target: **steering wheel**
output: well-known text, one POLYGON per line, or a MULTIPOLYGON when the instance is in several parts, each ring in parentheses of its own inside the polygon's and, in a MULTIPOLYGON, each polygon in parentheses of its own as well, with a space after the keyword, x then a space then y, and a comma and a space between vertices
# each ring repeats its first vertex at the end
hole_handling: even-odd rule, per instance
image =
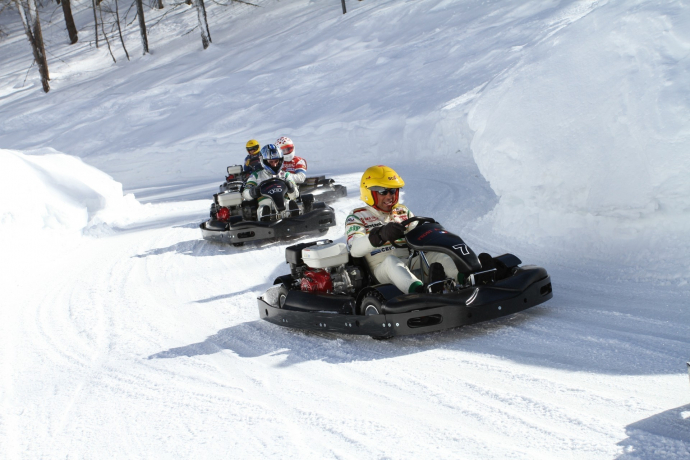
MULTIPOLYGON (((417 222, 421 224, 428 223, 436 223, 435 219, 426 217, 419 216, 415 216, 400 223, 406 228, 413 223, 417 222)), ((405 246, 399 245, 392 241, 391 240, 391 245, 396 248, 405 248, 405 246)))

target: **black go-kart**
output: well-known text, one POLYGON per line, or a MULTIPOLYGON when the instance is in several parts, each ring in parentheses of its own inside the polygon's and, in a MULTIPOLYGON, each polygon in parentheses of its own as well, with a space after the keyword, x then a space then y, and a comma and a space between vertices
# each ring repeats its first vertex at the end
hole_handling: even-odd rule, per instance
POLYGON ((545 302, 553 296, 550 277, 544 268, 530 265, 520 266, 522 262, 515 255, 505 254, 495 257, 484 253, 477 256, 460 237, 447 231, 432 218, 414 217, 405 222, 406 227, 417 221, 417 226, 406 233, 405 238, 410 254, 408 266, 418 257, 422 268, 413 271, 425 284, 426 292, 409 294, 402 292, 392 284, 379 284, 371 273, 364 259, 350 257, 345 244, 324 240, 299 244, 286 248, 286 260, 290 267, 290 274, 276 278, 272 287, 258 299, 258 310, 262 319, 281 326, 300 329, 366 335, 379 339, 437 331, 489 320, 516 313, 545 302), (466 276, 464 282, 445 278, 441 264, 429 264, 425 252, 441 252, 451 257, 459 271, 466 276))
POLYGON ((315 200, 330 203, 335 201, 340 198, 347 196, 347 189, 344 185, 336 184, 333 179, 329 179, 324 176, 315 176, 311 177, 307 177, 304 182, 298 185, 300 193, 308 193, 313 195, 315 200))
POLYGON ((260 195, 270 198, 274 204, 270 213, 265 214, 258 220, 258 200, 243 201, 241 189, 214 195, 210 219, 199 224, 204 239, 241 246, 246 242, 274 238, 282 238, 312 232, 324 233, 336 223, 334 209, 322 202, 315 202, 312 194, 303 194, 295 201, 286 202, 285 197, 288 185, 282 180, 276 177, 259 184, 260 195))

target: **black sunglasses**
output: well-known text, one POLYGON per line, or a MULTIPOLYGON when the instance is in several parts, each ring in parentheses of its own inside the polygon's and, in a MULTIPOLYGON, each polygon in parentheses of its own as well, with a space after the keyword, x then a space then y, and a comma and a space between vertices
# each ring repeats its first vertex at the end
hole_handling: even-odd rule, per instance
POLYGON ((384 196, 391 194, 393 195, 397 193, 398 189, 392 188, 372 187, 371 186, 370 190, 377 192, 379 195, 384 196))

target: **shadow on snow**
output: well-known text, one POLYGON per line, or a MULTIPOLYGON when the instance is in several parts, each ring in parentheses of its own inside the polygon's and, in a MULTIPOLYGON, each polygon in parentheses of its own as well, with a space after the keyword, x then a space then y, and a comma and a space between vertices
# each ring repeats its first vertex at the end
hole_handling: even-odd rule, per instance
MULTIPOLYGON (((254 358, 264 356, 285 356, 285 360, 278 366, 285 367, 307 361, 317 360, 332 363, 346 363, 356 361, 369 361, 386 359, 438 349, 455 349, 459 351, 487 351, 478 349, 478 344, 472 343, 477 339, 481 340, 504 329, 510 329, 547 312, 536 310, 532 312, 519 314, 487 323, 444 331, 397 338, 385 341, 380 341, 364 336, 307 331, 283 328, 261 320, 242 323, 219 331, 202 342, 174 348, 151 355, 147 359, 163 359, 213 354, 226 350, 230 351, 243 358, 254 358)), ((202 300, 197 302, 209 302, 239 294, 235 293, 202 300)))
POLYGON ((627 438, 617 444, 625 448, 625 453, 617 458, 620 460, 645 459, 652 460, 669 459, 690 458, 690 404, 668 410, 631 424, 626 427, 627 438))

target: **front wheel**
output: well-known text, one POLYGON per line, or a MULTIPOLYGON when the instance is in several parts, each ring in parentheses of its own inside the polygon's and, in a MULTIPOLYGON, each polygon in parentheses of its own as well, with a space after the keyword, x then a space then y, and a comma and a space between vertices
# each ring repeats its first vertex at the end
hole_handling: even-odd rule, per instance
POLYGON ((360 314, 367 316, 376 315, 381 314, 382 310, 382 302, 377 296, 373 295, 366 295, 362 301, 360 307, 360 314))
POLYGON ((278 293, 278 307, 282 309, 284 305, 289 291, 287 287, 285 285, 281 285, 281 286, 278 293))

